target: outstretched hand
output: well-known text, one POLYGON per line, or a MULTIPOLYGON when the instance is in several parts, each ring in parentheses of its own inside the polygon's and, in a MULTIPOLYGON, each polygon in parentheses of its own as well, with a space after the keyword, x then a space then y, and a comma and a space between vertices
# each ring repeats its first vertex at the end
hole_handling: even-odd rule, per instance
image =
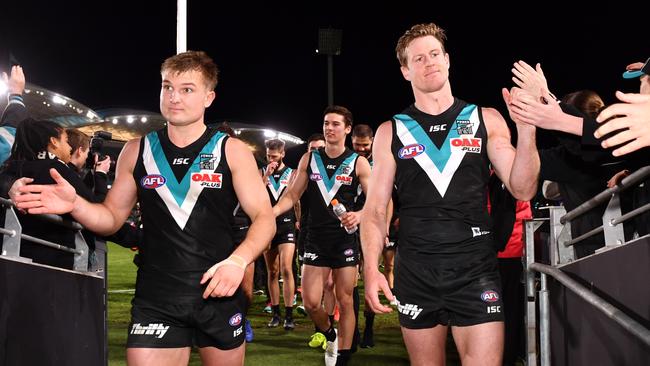
POLYGON ((17 94, 22 95, 24 91, 26 82, 24 74, 21 66, 16 65, 11 68, 10 77, 4 71, 2 74, 3 81, 4 81, 8 88, 8 92, 11 94, 17 94))
POLYGON ((563 113, 559 104, 554 102, 544 103, 543 100, 553 100, 548 91, 543 90, 539 90, 538 93, 541 97, 537 97, 522 89, 514 86, 509 92, 506 88, 502 88, 502 95, 508 109, 509 114, 512 120, 519 124, 527 124, 546 129, 554 129, 553 124, 558 121, 563 113))
POLYGON ((520 88, 536 98, 536 99, 541 101, 544 94, 549 92, 547 81, 539 63, 536 64, 536 68, 534 69, 524 61, 518 61, 513 64, 513 69, 511 70, 514 76, 512 78, 513 82, 520 88))
POLYGON ((19 195, 15 197, 14 201, 17 207, 26 211, 31 214, 63 214, 72 212, 76 198, 76 192, 73 186, 62 177, 56 169, 50 168, 50 174, 56 184, 40 185, 31 185, 33 184, 24 185, 18 188, 19 195))
POLYGON ((620 130, 619 132, 603 141, 601 145, 606 148, 623 144, 612 152, 614 156, 620 156, 637 150, 644 147, 650 146, 650 95, 631 93, 623 93, 617 90, 616 97, 624 103, 619 103, 611 105, 604 110, 598 115, 597 120, 600 123, 606 122, 593 133, 596 138, 600 138, 611 132, 620 130))

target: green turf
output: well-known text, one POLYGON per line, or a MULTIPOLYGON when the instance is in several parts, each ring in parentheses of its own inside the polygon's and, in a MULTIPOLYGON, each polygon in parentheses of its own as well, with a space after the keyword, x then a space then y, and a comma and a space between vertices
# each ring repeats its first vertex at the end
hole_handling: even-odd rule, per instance
MULTIPOLYGON (((255 337, 253 342, 247 345, 245 364, 250 366, 259 365, 268 366, 319 365, 323 365, 323 351, 309 348, 307 343, 314 329, 310 319, 295 313, 296 329, 289 333, 280 327, 272 329, 265 327, 270 315, 263 313, 265 297, 255 296, 254 303, 249 312, 249 318, 253 325, 255 337)), ((109 365, 125 365, 125 343, 130 314, 130 303, 133 292, 114 292, 134 289, 136 268, 132 261, 134 252, 116 245, 109 243, 108 269, 109 281, 108 311, 109 343, 109 365)), ((388 315, 375 316, 375 347, 371 349, 360 349, 351 359, 350 365, 408 365, 408 358, 398 325, 396 311, 388 315)), ((200 365, 198 354, 194 351, 189 365, 200 365)), ((456 364, 457 356, 448 354, 448 364, 456 364)), ((362 331, 364 322, 361 314, 360 327, 362 331)))

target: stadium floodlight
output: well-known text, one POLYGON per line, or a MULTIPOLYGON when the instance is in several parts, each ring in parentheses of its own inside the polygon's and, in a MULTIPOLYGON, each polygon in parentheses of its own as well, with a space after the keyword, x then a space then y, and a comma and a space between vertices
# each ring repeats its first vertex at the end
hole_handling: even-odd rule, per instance
POLYGON ((341 54, 342 29, 323 28, 319 29, 318 48, 316 51, 317 54, 321 54, 327 56, 328 86, 328 105, 334 105, 333 66, 333 56, 337 56, 341 54))

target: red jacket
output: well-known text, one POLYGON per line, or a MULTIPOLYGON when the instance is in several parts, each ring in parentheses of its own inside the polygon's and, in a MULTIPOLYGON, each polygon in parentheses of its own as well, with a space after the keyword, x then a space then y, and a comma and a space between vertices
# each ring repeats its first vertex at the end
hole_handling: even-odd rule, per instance
POLYGON ((523 256, 524 237, 523 236, 523 220, 532 218, 532 212, 530 204, 528 201, 517 201, 516 208, 516 218, 512 233, 503 251, 498 252, 498 258, 517 258, 523 256))

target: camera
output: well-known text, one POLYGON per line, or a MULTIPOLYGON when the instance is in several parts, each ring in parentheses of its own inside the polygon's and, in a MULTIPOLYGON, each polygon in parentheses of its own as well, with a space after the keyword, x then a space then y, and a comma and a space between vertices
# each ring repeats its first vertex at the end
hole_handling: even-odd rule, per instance
MULTIPOLYGON (((86 162, 86 167, 89 169, 93 169, 95 165, 95 156, 97 156, 99 161, 103 161, 106 157, 111 155, 108 148, 114 145, 112 138, 112 133, 105 131, 95 131, 90 141, 89 152, 86 162)), ((116 158, 111 156, 110 172, 115 172, 115 164, 116 158)))

